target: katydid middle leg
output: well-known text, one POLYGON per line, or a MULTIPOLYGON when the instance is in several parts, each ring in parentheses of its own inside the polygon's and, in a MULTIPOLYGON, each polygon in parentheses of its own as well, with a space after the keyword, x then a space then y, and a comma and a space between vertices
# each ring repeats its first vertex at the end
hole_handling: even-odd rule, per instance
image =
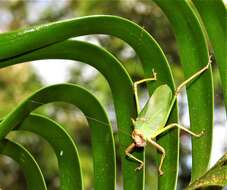
POLYGON ((176 127, 180 129, 185 131, 193 136, 198 137, 202 136, 204 132, 203 131, 198 134, 197 134, 182 126, 177 123, 174 123, 170 124, 160 130, 155 134, 154 133, 154 137, 155 137, 167 131, 168 130, 173 128, 176 127))
POLYGON ((162 153, 160 162, 158 170, 159 171, 159 175, 163 175, 165 173, 162 171, 162 167, 165 156, 166 152, 165 154, 165 149, 157 143, 154 141, 150 139, 148 139, 148 142, 158 149, 161 153, 162 153))

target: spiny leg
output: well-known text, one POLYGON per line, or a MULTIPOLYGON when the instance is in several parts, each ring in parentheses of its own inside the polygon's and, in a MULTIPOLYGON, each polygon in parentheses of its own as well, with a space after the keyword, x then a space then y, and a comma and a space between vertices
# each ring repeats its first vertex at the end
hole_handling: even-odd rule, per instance
POLYGON ((212 61, 211 60, 211 56, 209 56, 209 60, 207 65, 200 70, 195 73, 181 84, 178 86, 175 92, 175 96, 178 95, 178 94, 183 87, 188 83, 197 77, 201 74, 208 69, 212 61))
POLYGON ((137 86, 142 83, 150 81, 157 80, 157 72, 156 74, 153 68, 152 73, 153 71, 153 77, 144 79, 137 81, 133 84, 135 96, 136 104, 138 112, 140 112, 139 102, 138 97, 138 91, 137 86))
POLYGON ((131 154, 132 153, 134 148, 136 147, 135 143, 131 143, 133 144, 129 145, 125 151, 125 154, 130 158, 140 163, 140 167, 139 165, 135 170, 139 170, 143 168, 144 164, 144 162, 140 160, 131 154))
POLYGON ((155 137, 163 133, 172 128, 176 127, 180 128, 180 129, 185 131, 193 136, 197 137, 201 137, 204 133, 204 131, 202 131, 198 134, 197 134, 182 126, 177 123, 173 123, 169 125, 168 125, 160 130, 159 131, 159 132, 154 135, 155 137))
POLYGON ((162 154, 158 170, 159 170, 159 175, 163 175, 165 173, 162 171, 162 167, 165 156, 165 149, 157 143, 154 141, 150 139, 148 139, 148 142, 158 149, 162 154))

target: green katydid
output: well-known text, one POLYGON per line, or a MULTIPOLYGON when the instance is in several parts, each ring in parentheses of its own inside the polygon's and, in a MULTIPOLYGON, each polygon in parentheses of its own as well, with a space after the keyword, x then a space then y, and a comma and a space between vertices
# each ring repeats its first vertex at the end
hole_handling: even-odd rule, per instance
POLYGON ((197 134, 182 126, 177 123, 173 123, 165 126, 174 104, 176 100, 177 96, 182 88, 188 83, 197 77, 209 68, 210 63, 211 64, 210 58, 208 64, 203 68, 194 74, 182 83, 178 87, 173 95, 171 88, 167 85, 162 85, 157 88, 147 102, 140 112, 139 105, 137 87, 140 84, 149 81, 153 81, 157 80, 156 74, 153 69, 153 77, 141 80, 134 83, 134 88, 136 104, 138 109, 138 116, 136 120, 132 119, 132 124, 133 122, 134 129, 131 136, 134 142, 130 145, 128 147, 125 151, 125 155, 141 164, 135 170, 139 170, 143 168, 144 163, 140 160, 131 154, 136 147, 145 147, 147 142, 156 147, 162 154, 159 167, 159 174, 163 176, 162 166, 165 156, 165 149, 157 143, 155 142, 155 138, 159 135, 163 133, 172 128, 177 127, 196 137, 200 137, 203 133, 203 130, 201 133, 197 134))

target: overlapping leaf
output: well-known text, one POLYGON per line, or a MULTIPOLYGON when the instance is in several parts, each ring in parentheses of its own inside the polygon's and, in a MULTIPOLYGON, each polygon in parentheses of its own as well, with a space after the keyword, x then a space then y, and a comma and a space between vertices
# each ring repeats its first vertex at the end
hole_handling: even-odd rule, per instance
MULTIPOLYGON (((102 73, 109 83, 113 96, 119 130, 125 133, 119 133, 120 144, 122 145, 120 150, 121 154, 123 168, 124 190, 135 190, 144 188, 144 171, 139 172, 135 172, 136 163, 130 161, 125 159, 124 150, 131 142, 130 135, 132 128, 130 118, 136 116, 136 112, 131 80, 119 61, 106 51, 93 45, 83 42, 66 40, 72 37, 90 34, 109 34, 120 38, 133 47, 141 60, 146 77, 150 77, 153 67, 158 74, 158 82, 153 86, 149 86, 150 93, 160 84, 167 83, 174 91, 174 86, 170 70, 166 59, 159 46, 149 34, 143 29, 137 25, 125 19, 113 16, 91 16, 80 18, 57 22, 8 33, 0 34, 0 68, 19 63, 42 59, 67 59, 78 60, 93 66, 102 73)), ((41 133, 35 122, 34 126, 30 126, 32 121, 49 122, 56 126, 53 122, 41 117, 35 116, 26 119, 29 115, 32 110, 41 105, 54 101, 64 101, 75 104, 83 110, 90 124, 92 132, 92 139, 95 167, 95 185, 96 189, 115 189, 115 156, 111 129, 109 123, 103 130, 103 125, 99 122, 108 123, 108 120, 103 109, 95 99, 85 90, 73 85, 67 84, 62 84, 48 87, 36 92, 8 115, 0 125, 0 136, 2 140, 8 133, 25 119, 25 128, 41 133), (107 157, 104 155, 107 150, 111 150, 107 157), (85 100, 87 104, 82 104, 85 100), (103 180, 103 175, 107 178, 103 180), (107 163, 104 167, 103 163, 107 163)), ((168 0, 155 0, 168 17, 174 28, 180 52, 181 59, 186 77, 187 77, 201 68, 208 63, 207 48, 201 28, 197 19, 190 5, 187 1, 173 1, 171 5, 168 0)), ((199 140, 193 139, 193 159, 192 178, 193 180, 202 175, 206 170, 208 163, 211 146, 211 142, 213 118, 213 91, 211 75, 210 71, 204 74, 187 89, 187 93, 189 102, 191 129, 195 131, 205 130, 205 135, 199 140)), ((159 179, 159 189, 175 189, 178 166, 178 131, 174 130, 166 134, 158 141, 167 149, 167 157, 164 164, 164 169, 165 175, 159 179)), ((212 31, 211 24, 207 20, 212 13, 204 9, 202 16, 208 29, 209 34, 220 63, 220 68, 223 84, 225 84, 225 71, 226 65, 221 54, 222 50, 218 49, 220 40, 215 41, 217 34, 212 31)), ((177 108, 175 107, 168 122, 177 122, 177 108)), ((143 153, 135 153, 138 158, 143 159, 143 153)), ((69 187, 70 185, 64 183, 63 177, 62 189, 69 187)), ((58 157, 60 149, 60 145, 55 147, 58 157)), ((59 163, 64 165, 66 159, 62 159, 59 163)), ((201 9, 200 1, 195 5, 201 9)), ((217 24, 217 20, 214 19, 212 23, 217 24)), ((79 166, 75 166, 78 173, 79 171, 79 166)), ((80 179, 78 183, 82 183, 80 179)))
MULTIPOLYGON (((61 126, 55 122, 45 117, 37 115, 29 115, 15 130, 24 130, 32 132, 42 137, 50 144, 54 151, 58 160, 59 175, 60 181, 60 190, 82 190, 83 186, 81 170, 79 160, 79 156, 76 148, 71 138, 61 126)), ((36 178, 32 179, 36 182, 36 178)), ((114 183, 114 179, 112 186, 114 183)))
MULTIPOLYGON (((91 132, 93 159, 94 164, 95 180, 95 189, 115 189, 115 155, 113 137, 112 131, 106 114, 104 110, 100 104, 95 97, 86 90, 78 86, 70 84, 58 84, 60 85, 55 85, 44 88, 36 92, 20 104, 17 107, 17 108, 7 115, 7 116, 0 124, 0 131, 1 137, 4 137, 8 132, 16 127, 27 118, 32 111, 38 107, 45 104, 55 101, 61 101, 70 103, 75 105, 81 109, 88 119, 89 125, 91 128, 92 134, 91 132), (102 123, 109 123, 104 128, 102 123), (86 100, 86 104, 84 104, 84 100, 86 100), (92 120, 88 118, 95 118, 92 120), (107 176, 104 179, 103 176, 107 176), (109 164, 102 164, 107 163, 109 164)), ((60 166, 68 165, 61 162, 69 162, 67 159, 62 159, 62 155, 61 150, 64 156, 65 146, 63 150, 61 149, 63 145, 67 146, 67 141, 65 141, 65 144, 60 144, 63 142, 58 142, 56 138, 54 142, 51 135, 53 130, 48 130, 49 128, 44 129, 44 133, 36 131, 41 135, 45 136, 48 140, 53 142, 56 144, 52 147, 58 152, 57 156, 61 161, 60 166)), ((45 125, 50 124, 50 121, 40 118, 42 123, 45 125), (44 121, 48 122, 45 124, 44 121)), ((33 130, 41 130, 36 127, 39 123, 34 124, 33 130)), ((63 181, 66 182, 64 178, 68 179, 69 174, 62 177, 63 181)), ((63 183, 62 189, 67 189, 67 185, 63 183)), ((65 133, 59 132, 55 135, 66 135, 65 133)), ((81 171, 77 167, 77 172, 81 171)), ((65 136, 65 139, 69 138, 65 136)), ((79 175, 81 173, 76 173, 79 175)), ((70 172, 68 169, 67 172, 70 172)), ((79 184, 82 182, 78 182, 79 184)))
POLYGON ((33 157, 27 150, 18 144, 17 144, 6 139, 4 139, 0 141, 0 154, 5 155, 10 157, 17 162, 20 166, 25 176, 27 184, 27 188, 30 190, 36 190, 38 189, 43 190, 47 190, 43 175, 42 174, 40 169, 33 157))
MULTIPOLYGON (((48 56, 48 51, 42 51, 42 48, 47 46, 51 47, 52 44, 63 41, 70 37, 89 34, 97 34, 97 33, 113 35, 122 39, 131 45, 136 51, 142 62, 146 76, 150 76, 153 67, 158 74, 159 81, 156 86, 162 83, 167 83, 173 90, 173 82, 167 62, 160 48, 150 35, 137 25, 127 20, 112 16, 92 16, 55 23, 32 28, 25 30, 4 34, 0 36, 0 43, 4 50, 0 52, 0 57, 1 61, 0 68, 12 64, 13 59, 17 63, 22 62, 23 58, 37 52, 40 53, 39 59, 41 59, 48 56), (8 47, 10 43, 14 43, 14 46, 8 47)), ((127 88, 128 93, 126 96, 124 91, 124 96, 119 96, 120 91, 114 91, 113 96, 118 95, 117 106, 115 105, 117 116, 118 125, 120 129, 130 134, 131 130, 130 126, 131 124, 130 117, 135 117, 135 104, 133 98, 132 86, 130 84, 127 88)), ((143 189, 143 172, 134 172, 135 165, 136 164, 125 159, 124 150, 131 140, 128 136, 121 134, 119 135, 120 143, 123 145, 120 151, 123 163, 124 188, 127 189, 143 189)), ((175 185, 178 160, 178 135, 176 131, 172 131, 163 138, 164 143, 168 149, 171 148, 165 163, 166 168, 172 168, 169 170, 166 169, 166 175, 164 178, 169 179, 175 185)), ((113 77, 108 77, 113 70, 104 73, 106 77, 116 81, 119 76, 119 73, 113 77)), ((177 120, 177 110, 175 109, 169 121, 176 122, 177 120)), ((122 82, 119 83, 115 82, 112 88, 119 88, 124 89, 122 82)), ((68 50, 61 48, 69 58, 71 53, 66 53, 68 50)), ((59 52, 52 52, 56 59, 59 52)), ((137 156, 142 159, 142 154, 138 152, 137 156)), ((29 59, 33 61, 32 56, 29 59)), ((58 43, 54 45, 57 47, 58 43)), ((93 60, 95 58, 89 58, 93 60)))
MULTIPOLYGON (((203 32, 199 23, 189 3, 185 0, 180 1, 176 0, 172 0, 171 3, 167 0, 154 0, 159 5, 166 15, 171 23, 176 35, 177 44, 179 48, 179 50, 181 61, 186 78, 187 78, 200 69, 207 65, 208 61, 208 51, 203 32)), ((192 138, 192 180, 193 180, 202 175, 207 169, 210 157, 212 137, 213 119, 213 88, 212 81, 211 70, 209 70, 192 83, 187 89, 187 95, 189 104, 190 122, 190 127, 192 131, 198 132, 204 130, 206 134, 198 139, 192 138)))

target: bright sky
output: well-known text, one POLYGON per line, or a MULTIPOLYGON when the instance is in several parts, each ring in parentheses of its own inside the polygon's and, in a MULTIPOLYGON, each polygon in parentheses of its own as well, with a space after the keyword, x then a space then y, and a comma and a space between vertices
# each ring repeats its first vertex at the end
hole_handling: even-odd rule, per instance
POLYGON ((69 68, 73 65, 74 61, 66 60, 57 60, 54 59, 50 60, 45 60, 33 61, 32 64, 33 67, 41 79, 44 84, 53 84, 60 83, 64 82, 69 79, 69 68))
POLYGON ((223 0, 224 4, 227 5, 227 0, 223 0))

